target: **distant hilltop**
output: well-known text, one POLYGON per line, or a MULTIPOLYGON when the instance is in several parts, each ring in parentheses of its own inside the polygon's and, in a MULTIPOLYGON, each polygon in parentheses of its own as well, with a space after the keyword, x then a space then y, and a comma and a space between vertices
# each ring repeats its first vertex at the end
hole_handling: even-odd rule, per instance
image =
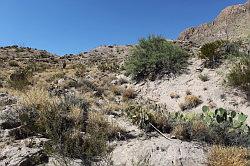
POLYGON ((221 12, 215 20, 209 23, 206 23, 201 25, 197 27, 192 27, 187 29, 181 33, 178 39, 180 40, 191 41, 198 44, 202 44, 213 41, 221 39, 224 40, 229 39, 227 40, 232 40, 245 39, 250 38, 250 3, 248 2, 244 4, 242 4, 230 6, 221 11, 221 12))

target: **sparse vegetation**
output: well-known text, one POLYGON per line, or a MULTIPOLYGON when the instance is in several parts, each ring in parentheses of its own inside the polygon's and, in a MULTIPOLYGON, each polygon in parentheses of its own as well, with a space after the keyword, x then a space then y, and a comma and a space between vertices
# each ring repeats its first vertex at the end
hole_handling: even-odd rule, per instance
POLYGON ((192 95, 187 95, 185 98, 185 102, 180 104, 181 105, 179 105, 182 111, 189 109, 194 108, 201 104, 202 102, 200 98, 196 96, 192 95))
POLYGON ((120 87, 116 85, 112 85, 114 86, 111 86, 111 91, 116 95, 121 95, 123 91, 124 90, 120 87))
POLYGON ((176 124, 178 125, 174 126, 173 131, 172 129, 171 135, 178 139, 183 140, 190 140, 190 132, 187 130, 189 130, 188 125, 184 124, 176 124))
MULTIPOLYGON (((5 117, 6 112, 11 116, 3 120, 10 120, 10 124, 6 124, 8 132, 2 132, 11 135, 6 140, 10 138, 17 146, 25 144, 29 148, 41 147, 44 154, 54 158, 55 156, 70 161, 81 161, 86 165, 91 165, 93 161, 97 162, 107 157, 113 157, 110 153, 113 149, 118 150, 121 139, 123 146, 127 146, 126 142, 131 142, 132 148, 142 142, 161 141, 161 137, 155 138, 155 134, 178 140, 189 141, 184 143, 193 147, 193 141, 205 143, 209 147, 213 146, 209 154, 209 162, 211 166, 236 164, 240 165, 247 162, 246 150, 250 144, 250 128, 247 120, 248 116, 240 112, 243 105, 248 109, 248 96, 243 96, 237 89, 237 98, 230 92, 219 91, 220 85, 211 86, 207 83, 202 83, 210 80, 214 85, 222 72, 203 68, 200 61, 194 61, 190 58, 190 72, 185 73, 182 78, 165 78, 161 80, 151 81, 164 75, 171 76, 176 76, 186 69, 188 57, 186 52, 179 48, 177 44, 189 52, 197 51, 196 45, 193 50, 193 43, 177 41, 170 42, 159 36, 150 36, 139 41, 139 45, 128 48, 124 46, 104 46, 93 51, 80 54, 75 58, 72 54, 64 57, 53 57, 47 52, 41 53, 37 50, 23 48, 16 50, 16 46, 8 48, 0 48, 0 54, 13 55, 13 52, 18 53, 18 58, 0 57, 0 90, 1 108, 4 115, 0 114, 0 118, 5 117), (229 106, 235 106, 238 110, 228 110, 216 107, 224 103, 226 108, 234 108, 229 106), (203 101, 210 106, 205 106, 200 110, 203 101), (137 82, 144 79, 150 79, 150 81, 137 82), (126 54, 132 47, 131 55, 126 54), (135 80, 127 76, 126 72, 132 76, 135 80), (227 100, 232 96, 232 104, 227 100), (196 93, 195 85, 199 86, 196 93), (211 90, 216 86, 215 91, 211 90), (217 96, 213 96, 214 91, 217 96), (40 138, 43 142, 38 142, 40 138)), ((226 80, 229 85, 249 91, 249 56, 239 53, 239 46, 235 43, 218 41, 213 44, 203 45, 204 62, 214 67, 230 55, 226 62, 234 63, 227 76, 226 80)), ((154 164, 151 148, 149 155, 137 160, 129 159, 135 165, 147 165, 154 164)), ((13 146, 11 143, 3 141, 6 146, 13 146)), ((165 147, 156 147, 164 153, 165 147)), ((181 142, 172 139, 171 143, 181 142)), ((112 166, 113 158, 109 161, 112 166)), ((3 150, 5 145, 0 144, 3 150)), ((119 151, 114 151, 118 156, 119 151)))
POLYGON ((209 152, 208 161, 208 165, 211 166, 248 166, 249 164, 249 151, 247 148, 235 147, 227 147, 217 146, 213 146, 211 150, 209 152))
POLYGON ((98 65, 98 69, 103 72, 109 71, 110 72, 117 72, 120 68, 120 66, 115 62, 102 62, 98 65))
POLYGON ((237 113, 233 111, 228 111, 222 108, 212 111, 206 106, 203 107, 203 114, 187 113, 171 113, 167 112, 163 113, 165 107, 161 107, 157 106, 155 107, 131 106, 127 108, 127 114, 134 122, 147 131, 151 131, 153 127, 149 124, 152 124, 160 130, 160 131, 168 133, 172 133, 176 138, 186 140, 197 140, 202 141, 213 144, 219 144, 228 146, 237 145, 242 146, 246 146, 250 144, 249 139, 250 127, 246 123, 247 116, 242 113, 237 113), (154 107, 155 111, 151 111, 154 107))
POLYGON ((8 84, 11 88, 22 91, 26 90, 27 88, 30 84, 29 77, 30 77, 29 73, 26 70, 20 69, 18 70, 16 70, 12 75, 11 73, 10 77, 8 81, 8 84))
POLYGON ((14 67, 19 67, 19 66, 18 62, 14 61, 10 61, 9 64, 9 66, 14 67))
POLYGON ((204 82, 209 81, 209 79, 208 75, 204 74, 205 75, 201 74, 198 76, 200 80, 204 82))
POLYGON ((246 57, 242 57, 237 61, 236 61, 230 69, 227 78, 229 85, 231 85, 235 87, 238 87, 244 90, 250 91, 250 57, 248 56, 244 56, 246 57))
POLYGON ((123 95, 122 95, 124 100, 133 99, 135 98, 137 94, 136 93, 134 89, 130 88, 129 88, 125 90, 124 89, 123 95))
POLYGON ((128 59, 125 64, 125 68, 128 74, 132 75, 134 79, 139 80, 147 78, 154 80, 157 76, 161 76, 167 74, 167 75, 179 73, 187 66, 187 61, 188 57, 186 53, 180 48, 162 37, 158 36, 149 36, 151 37, 141 39, 136 47, 132 50, 131 55, 128 59))
POLYGON ((223 58, 223 54, 221 54, 219 49, 224 45, 226 45, 224 44, 228 42, 227 41, 219 40, 209 43, 207 43, 202 46, 200 50, 201 51, 200 58, 205 59, 206 59, 206 67, 213 67, 219 63, 220 63, 223 58))
POLYGON ((91 160, 93 157, 105 154, 107 152, 108 148, 106 141, 112 139, 118 138, 118 133, 123 133, 123 130, 115 125, 107 121, 103 114, 99 113, 95 113, 88 110, 88 105, 81 99, 74 96, 66 96, 63 98, 56 98, 49 95, 47 91, 39 89, 32 89, 23 95, 22 100, 23 109, 20 114, 21 121, 27 131, 31 131, 35 134, 40 134, 47 138, 51 139, 46 148, 48 152, 56 153, 68 157, 91 160), (84 132, 88 133, 87 136, 84 132))

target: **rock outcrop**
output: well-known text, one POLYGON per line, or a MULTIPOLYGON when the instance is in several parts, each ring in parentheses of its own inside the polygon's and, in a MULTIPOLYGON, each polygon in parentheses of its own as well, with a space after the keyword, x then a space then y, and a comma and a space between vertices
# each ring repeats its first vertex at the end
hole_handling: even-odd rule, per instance
POLYGON ((209 23, 206 23, 199 26, 186 29, 185 31, 181 33, 178 39, 180 40, 184 40, 191 41, 195 43, 202 44, 220 39, 226 40, 227 39, 232 40, 245 39, 250 37, 250 22, 249 1, 248 3, 237 5, 230 6, 224 9, 215 20, 209 23))

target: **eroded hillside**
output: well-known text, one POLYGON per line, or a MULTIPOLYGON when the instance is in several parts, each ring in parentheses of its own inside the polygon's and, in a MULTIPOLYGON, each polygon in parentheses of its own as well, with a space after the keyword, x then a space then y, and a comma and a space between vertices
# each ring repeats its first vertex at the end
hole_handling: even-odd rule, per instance
POLYGON ((165 166, 224 166, 249 166, 250 126, 250 66, 249 41, 238 39, 245 36, 246 22, 246 4, 226 8, 213 23, 190 29, 181 35, 180 40, 170 41, 160 36, 151 36, 140 39, 137 45, 115 46, 101 46, 90 51, 74 55, 57 56, 45 51, 25 47, 11 46, 0 48, 0 166, 19 166, 42 165, 53 166, 57 165, 132 166, 165 166), (224 24, 230 19, 228 33, 224 34, 224 24), (225 38, 225 34, 237 41, 219 40, 225 38), (238 27, 230 27, 238 23, 238 27))

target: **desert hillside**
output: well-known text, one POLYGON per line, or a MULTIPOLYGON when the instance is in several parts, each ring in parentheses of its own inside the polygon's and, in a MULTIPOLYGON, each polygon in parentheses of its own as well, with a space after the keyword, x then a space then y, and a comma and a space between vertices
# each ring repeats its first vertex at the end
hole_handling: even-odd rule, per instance
POLYGON ((249 166, 250 127, 250 40, 246 40, 249 28, 248 23, 249 18, 247 4, 242 4, 229 7, 222 11, 214 22, 184 31, 176 41, 171 41, 159 36, 151 36, 143 38, 135 45, 116 46, 118 45, 100 46, 90 51, 77 54, 69 54, 62 56, 55 55, 44 50, 15 46, 0 47, 0 166, 48 166, 67 165, 78 166, 82 165, 91 166, 208 166, 249 166))
POLYGON ((209 42, 217 40, 228 40, 249 39, 250 37, 250 22, 249 3, 244 3, 246 4, 242 4, 230 6, 226 8, 222 11, 221 12, 214 21, 200 25, 201 26, 189 28, 181 33, 179 37, 179 40, 186 40, 194 42, 199 44, 203 44, 209 42))

